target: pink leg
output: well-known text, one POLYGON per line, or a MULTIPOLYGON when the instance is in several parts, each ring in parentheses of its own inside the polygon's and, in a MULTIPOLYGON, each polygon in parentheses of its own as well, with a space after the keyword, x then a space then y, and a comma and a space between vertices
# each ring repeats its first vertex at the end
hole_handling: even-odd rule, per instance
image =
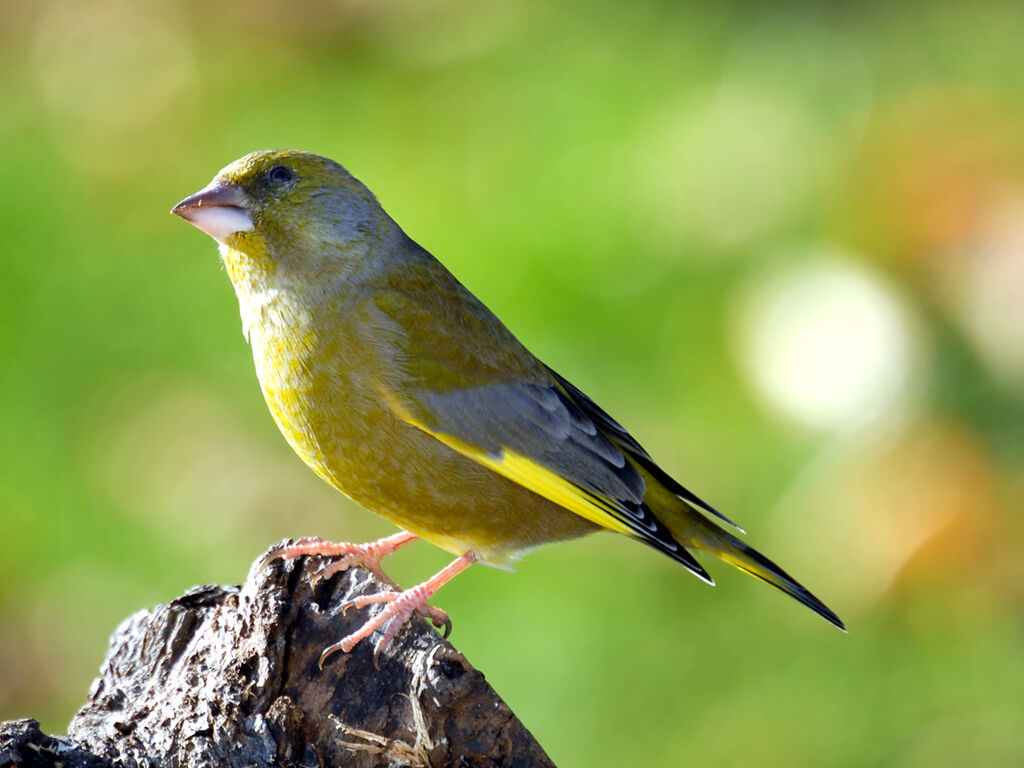
POLYGON ((274 561, 293 559, 304 555, 334 558, 333 561, 321 567, 313 577, 314 582, 328 579, 337 573, 357 565, 363 566, 388 583, 394 584, 384 573, 380 564, 382 558, 391 554, 404 545, 417 539, 416 535, 402 531, 391 536, 365 544, 354 544, 346 542, 330 542, 315 537, 300 539, 294 544, 280 548, 267 556, 261 567, 265 567, 274 561))
POLYGON ((474 552, 467 552, 431 578, 417 586, 402 592, 392 591, 376 593, 355 598, 344 606, 343 610, 353 607, 361 608, 374 603, 388 603, 384 609, 365 623, 360 629, 325 649, 320 658, 321 669, 325 660, 336 651, 349 652, 361 641, 383 626, 389 625, 375 650, 375 655, 384 650, 398 631, 415 612, 428 609, 438 615, 443 616, 447 624, 447 616, 441 611, 426 605, 426 601, 443 585, 479 559, 474 552))

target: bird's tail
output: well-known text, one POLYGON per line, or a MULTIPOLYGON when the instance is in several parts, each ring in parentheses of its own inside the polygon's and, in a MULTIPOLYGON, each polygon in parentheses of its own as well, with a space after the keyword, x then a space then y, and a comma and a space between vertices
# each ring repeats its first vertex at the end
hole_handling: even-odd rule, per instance
POLYGON ((837 627, 846 632, 846 627, 839 617, 820 600, 775 563, 716 524, 687 504, 684 509, 660 517, 678 542, 689 549, 705 551, 784 592, 812 610, 837 627))
POLYGON ((725 531, 719 531, 712 541, 704 543, 701 548, 715 555, 724 561, 786 593, 821 616, 840 629, 845 631, 846 627, 840 618, 820 600, 775 563, 756 550, 725 531))

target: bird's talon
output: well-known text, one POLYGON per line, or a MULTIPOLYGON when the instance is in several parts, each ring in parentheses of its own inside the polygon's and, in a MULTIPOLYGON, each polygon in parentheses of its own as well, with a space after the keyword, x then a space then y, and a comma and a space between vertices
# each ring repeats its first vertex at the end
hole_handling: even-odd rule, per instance
POLYGON ((259 566, 258 573, 262 574, 267 567, 280 560, 284 559, 282 555, 284 551, 284 548, 278 547, 266 553, 259 566))
POLYGON ((343 639, 343 640, 333 644, 324 649, 319 657, 318 666, 322 672, 326 660, 335 653, 339 651, 348 652, 349 649, 344 647, 345 642, 348 638, 343 639))
POLYGON ((447 613, 441 609, 435 607, 424 603, 415 609, 419 614, 425 618, 436 628, 443 631, 443 637, 447 638, 451 632, 452 624, 451 620, 447 613))
POLYGON ((380 671, 380 666, 379 661, 381 654, 383 654, 390 644, 392 634, 389 630, 374 647, 373 656, 373 661, 375 670, 380 671))

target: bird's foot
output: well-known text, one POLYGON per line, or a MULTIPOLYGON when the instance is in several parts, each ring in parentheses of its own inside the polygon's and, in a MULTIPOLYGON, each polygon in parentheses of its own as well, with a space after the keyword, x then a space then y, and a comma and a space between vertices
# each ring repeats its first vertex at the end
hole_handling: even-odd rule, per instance
POLYGON ((447 613, 426 603, 441 586, 478 559, 474 552, 467 552, 429 580, 405 591, 388 591, 359 596, 342 606, 343 613, 352 607, 361 608, 376 603, 387 603, 386 607, 376 615, 369 619, 357 630, 324 650, 320 658, 321 669, 327 658, 337 651, 349 652, 362 640, 367 638, 379 629, 386 628, 374 651, 375 658, 385 650, 399 630, 417 612, 429 620, 439 629, 444 629, 444 638, 451 632, 451 622, 447 613))
POLYGON ((321 564, 311 575, 311 581, 314 586, 338 573, 354 566, 362 566, 386 583, 394 586, 394 582, 382 571, 380 560, 418 537, 413 534, 404 531, 367 544, 357 544, 345 542, 331 542, 315 537, 308 537, 300 539, 293 544, 277 548, 268 554, 261 566, 263 568, 275 561, 292 559, 302 556, 313 556, 328 558, 327 562, 321 564))
POLYGON ((445 611, 426 604, 429 595, 423 595, 422 585, 402 592, 394 591, 381 592, 358 597, 345 604, 342 609, 344 613, 350 608, 362 608, 375 603, 387 603, 386 607, 375 616, 368 620, 356 631, 347 636, 337 643, 325 649, 321 657, 321 666, 326 658, 337 650, 348 652, 362 640, 370 636, 373 632, 386 626, 383 634, 375 648, 375 656, 385 650, 399 630, 407 623, 414 613, 418 613, 433 623, 447 637, 451 630, 451 621, 445 611))

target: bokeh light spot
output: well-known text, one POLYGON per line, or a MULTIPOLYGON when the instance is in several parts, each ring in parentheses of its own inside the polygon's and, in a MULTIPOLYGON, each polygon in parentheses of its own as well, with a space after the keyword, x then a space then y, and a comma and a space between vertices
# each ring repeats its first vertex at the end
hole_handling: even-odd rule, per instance
POLYGON ((951 297, 955 312, 982 359, 995 375, 1005 383, 1015 387, 1024 386, 1024 198, 1009 201, 990 215, 978 234, 964 249, 964 258, 955 260, 955 268, 949 270, 947 291, 951 297))
POLYGON ((755 276, 742 293, 738 305, 736 331, 739 359, 760 396, 795 422, 811 427, 832 430, 850 429, 871 421, 906 399, 922 352, 922 343, 905 301, 880 276, 847 259, 828 255, 772 273, 755 276))

